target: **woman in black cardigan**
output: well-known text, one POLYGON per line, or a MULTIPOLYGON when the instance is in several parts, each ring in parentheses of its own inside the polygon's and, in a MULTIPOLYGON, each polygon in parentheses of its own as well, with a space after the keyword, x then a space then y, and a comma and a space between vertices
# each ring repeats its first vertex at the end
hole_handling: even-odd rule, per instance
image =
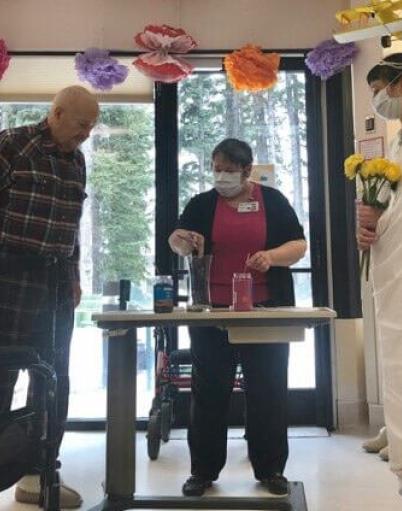
MULTIPOLYGON (((252 150, 245 142, 235 139, 226 139, 215 148, 212 155, 215 186, 212 190, 200 194, 191 199, 180 218, 178 227, 170 236, 169 243, 173 251, 183 256, 195 252, 214 255, 211 273, 211 292, 213 305, 231 305, 231 279, 233 271, 243 271, 244 263, 252 273, 254 284, 254 304, 269 306, 294 306, 294 289, 289 267, 303 257, 306 247, 303 231, 294 211, 285 197, 275 189, 254 184, 248 180, 252 164, 252 150)), ((240 358, 245 382, 247 435, 249 457, 257 480, 261 481, 270 493, 283 496, 287 494, 287 481, 283 474, 288 454, 287 431, 287 394, 288 344, 246 344, 235 347, 228 343, 227 332, 213 327, 194 327, 190 329, 192 361, 192 399, 190 425, 188 436, 191 458, 191 477, 183 484, 183 494, 189 496, 200 496, 217 478, 226 461, 227 435, 227 416, 237 362, 240 358)))

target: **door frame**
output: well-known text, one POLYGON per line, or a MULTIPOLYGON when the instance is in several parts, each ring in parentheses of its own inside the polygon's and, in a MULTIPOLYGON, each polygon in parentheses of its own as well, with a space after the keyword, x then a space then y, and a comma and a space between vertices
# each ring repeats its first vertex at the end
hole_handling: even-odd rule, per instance
MULTIPOLYGON (((325 192, 323 168, 324 163, 321 96, 321 81, 313 76, 306 67, 300 51, 293 56, 282 56, 280 69, 287 71, 304 71, 306 79, 307 150, 308 154, 309 208, 310 232, 311 268, 294 268, 291 273, 311 273, 313 301, 313 306, 328 306, 327 247, 325 216, 325 192)), ((169 249, 165 250, 167 238, 176 226, 178 215, 178 99, 177 85, 157 83, 155 89, 156 107, 156 140, 164 140, 160 147, 156 141, 157 158, 156 176, 165 184, 158 188, 161 194, 156 215, 156 238, 162 238, 156 245, 156 263, 158 268, 162 268, 163 272, 171 273, 177 267, 178 259, 169 249), (169 117, 169 121, 165 120, 165 115, 169 117), (165 129, 168 122, 169 130, 165 129)), ((290 389, 289 394, 289 413, 291 424, 312 424, 329 428, 333 428, 330 332, 328 327, 316 328, 315 340, 316 389, 290 389)))
MULTIPOLYGON (((340 199, 349 218, 353 215, 354 192, 349 185, 333 186, 330 190, 331 208, 326 199, 324 163, 326 157, 324 149, 324 131, 338 142, 329 147, 329 175, 340 184, 345 182, 339 166, 344 157, 353 150, 350 142, 353 138, 350 103, 351 88, 349 71, 330 79, 324 84, 310 73, 304 64, 305 54, 303 50, 282 51, 281 70, 304 71, 306 78, 306 101, 308 168, 311 268, 313 306, 328 306, 333 303, 334 310, 342 309, 346 292, 351 301, 341 315, 345 317, 358 317, 360 310, 359 286, 351 279, 346 290, 341 281, 333 276, 329 277, 326 212, 329 212, 330 224, 337 227, 338 236, 343 240, 341 250, 331 244, 332 258, 337 257, 340 266, 336 272, 339 278, 342 270, 341 258, 350 253, 348 246, 353 226, 339 225, 337 211, 340 199), (336 288, 334 300, 330 299, 330 289, 336 288), (323 97, 324 87, 327 94, 323 97)), ((161 273, 169 274, 177 267, 178 259, 171 251, 167 243, 168 237, 176 225, 178 214, 178 102, 176 85, 157 82, 155 86, 155 135, 156 155, 155 182, 157 195, 156 208, 156 266, 161 273)), ((290 414, 290 424, 316 425, 332 430, 334 426, 331 363, 331 335, 329 325, 316 329, 315 346, 316 389, 293 389, 289 392, 290 414)), ((83 420, 68 421, 67 430, 102 430, 105 426, 105 420, 83 420)), ((356 255, 352 254, 347 259, 350 276, 356 269, 356 255)), ((138 431, 146 429, 148 419, 138 419, 137 424, 138 431)), ((173 347, 177 345, 177 330, 172 330, 173 347)), ((227 53, 218 50, 207 54, 221 55, 227 53)), ((306 272, 310 269, 296 269, 291 272, 306 272)))

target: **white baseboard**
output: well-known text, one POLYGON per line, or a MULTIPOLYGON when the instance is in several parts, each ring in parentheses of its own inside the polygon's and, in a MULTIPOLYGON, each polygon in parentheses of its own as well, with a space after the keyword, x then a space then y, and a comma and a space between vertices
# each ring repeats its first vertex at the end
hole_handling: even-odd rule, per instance
POLYGON ((366 401, 338 401, 337 405, 338 421, 338 429, 347 428, 363 425, 363 424, 368 425, 368 407, 366 401))
POLYGON ((378 429, 384 426, 384 414, 383 405, 381 404, 375 404, 369 403, 368 405, 369 421, 369 425, 375 429, 378 429))

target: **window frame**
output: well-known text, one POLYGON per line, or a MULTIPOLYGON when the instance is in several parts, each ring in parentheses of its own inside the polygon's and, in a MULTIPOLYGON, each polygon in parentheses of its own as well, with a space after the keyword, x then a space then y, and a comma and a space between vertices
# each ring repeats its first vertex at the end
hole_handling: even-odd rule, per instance
MULTIPOLYGON (((330 302, 327 257, 327 227, 324 213, 327 207, 324 182, 325 176, 323 172, 325 156, 323 146, 325 141, 323 135, 324 126, 323 109, 342 115, 349 103, 341 98, 345 92, 350 95, 350 82, 342 78, 342 88, 339 84, 340 77, 327 81, 328 90, 332 94, 326 98, 326 103, 322 101, 322 91, 323 85, 319 79, 313 76, 306 67, 304 61, 307 50, 300 49, 292 50, 263 50, 281 53, 281 70, 296 71, 304 71, 306 78, 307 141, 309 159, 309 202, 311 257, 311 268, 293 268, 292 273, 311 273, 314 306, 328 306, 330 302)), ((177 257, 171 253, 167 243, 167 238, 176 225, 178 214, 178 108, 177 85, 157 82, 154 91, 155 119, 155 171, 156 205, 155 217, 156 265, 160 273, 171 273, 177 266, 177 257)), ((311 404, 307 407, 312 412, 298 414, 304 424, 309 423, 329 428, 333 428, 330 328, 327 326, 316 329, 316 378, 317 390, 314 396, 303 389, 296 389, 291 400, 299 403, 306 399, 311 404)), ((104 430, 105 420, 83 420, 68 421, 67 430, 104 430)), ((23 55, 28 56, 74 56, 76 51, 27 51, 23 52, 10 52, 11 56, 23 55)), ((202 59, 207 57, 220 58, 233 50, 193 50, 190 57, 202 59)), ((112 56, 137 56, 142 52, 128 51, 111 51, 112 56)), ((338 148, 331 146, 338 159, 344 156, 345 147, 338 148)), ((344 138, 352 136, 350 122, 345 122, 344 126, 348 131, 344 138)), ((138 420, 137 426, 139 430, 146 428, 147 420, 138 420)), ((357 299, 354 294, 352 309, 358 312, 355 306, 357 299)), ((333 219, 336 205, 330 210, 333 219)), ((350 214, 350 199, 348 195, 347 202, 350 214)), ((352 271, 355 264, 353 259, 350 264, 352 271)), ((177 337, 173 336, 173 342, 177 342, 177 337)))

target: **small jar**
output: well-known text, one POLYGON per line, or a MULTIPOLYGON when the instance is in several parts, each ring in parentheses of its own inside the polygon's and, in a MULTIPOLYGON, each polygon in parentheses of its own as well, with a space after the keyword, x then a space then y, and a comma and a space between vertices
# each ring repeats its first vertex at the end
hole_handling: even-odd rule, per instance
POLYGON ((160 275, 155 277, 154 290, 153 288, 154 304, 154 312, 159 313, 168 313, 173 311, 174 303, 173 280, 172 276, 168 275, 160 275))
POLYGON ((233 275, 232 288, 233 310, 238 311, 249 311, 253 309, 252 285, 253 285, 252 277, 250 273, 234 273, 233 275))

